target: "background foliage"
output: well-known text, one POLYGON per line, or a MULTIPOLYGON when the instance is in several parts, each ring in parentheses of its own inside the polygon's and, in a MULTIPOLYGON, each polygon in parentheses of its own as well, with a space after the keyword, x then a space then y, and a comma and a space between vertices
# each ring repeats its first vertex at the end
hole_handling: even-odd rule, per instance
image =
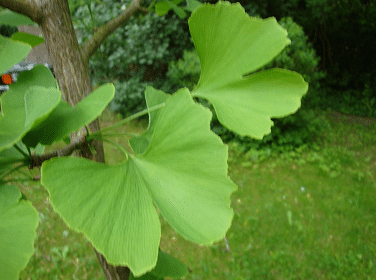
MULTIPOLYGON (((145 15, 140 13, 115 31, 101 46, 90 60, 90 70, 94 85, 103 83, 105 81, 114 81, 118 85, 116 95, 111 105, 112 109, 125 115, 137 112, 140 108, 144 108, 144 100, 143 93, 146 85, 153 81, 154 87, 160 88, 164 83, 169 62, 179 59, 187 47, 193 48, 189 34, 187 21, 181 19, 171 12, 165 16, 161 17, 152 12, 145 15)), ((85 41, 92 33, 95 28, 103 24, 120 13, 130 1, 119 1, 99 0, 91 4, 92 18, 86 5, 81 6, 76 2, 73 12, 74 21, 80 42, 85 41)))

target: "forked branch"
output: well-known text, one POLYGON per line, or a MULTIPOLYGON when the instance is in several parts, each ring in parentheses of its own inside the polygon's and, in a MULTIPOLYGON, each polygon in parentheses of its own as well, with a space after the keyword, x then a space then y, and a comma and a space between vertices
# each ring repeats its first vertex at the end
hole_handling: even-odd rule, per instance
MULTIPOLYGON (((133 0, 130 5, 126 9, 126 10, 116 17, 104 25, 97 29, 93 36, 83 45, 82 50, 83 48, 83 53, 86 57, 85 58, 86 62, 90 58, 99 47, 104 40, 115 31, 118 27, 122 25, 134 14, 139 10, 144 10, 140 5, 143 0, 133 0)), ((0 0, 1 2, 5 0, 0 0)))

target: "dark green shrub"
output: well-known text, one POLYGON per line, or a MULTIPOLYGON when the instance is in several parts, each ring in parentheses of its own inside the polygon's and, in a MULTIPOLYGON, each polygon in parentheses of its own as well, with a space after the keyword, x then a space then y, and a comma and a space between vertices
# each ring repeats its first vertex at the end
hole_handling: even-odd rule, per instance
POLYGON ((4 36, 5 37, 11 37, 12 35, 13 34, 17 32, 17 27, 15 27, 13 26, 0 24, 0 35, 4 36))
POLYGON ((280 19, 279 24, 287 30, 289 39, 291 40, 291 44, 284 49, 281 54, 277 56, 274 60, 265 66, 265 68, 273 68, 277 67, 299 72, 309 84, 311 90, 319 88, 319 80, 326 76, 324 72, 320 71, 318 67, 320 59, 317 55, 312 45, 308 40, 308 38, 305 34, 302 27, 293 21, 294 20, 290 17, 280 19))
POLYGON ((133 112, 137 112, 143 110, 146 106, 144 95, 144 93, 146 86, 150 85, 150 82, 143 82, 137 77, 133 77, 128 80, 123 82, 116 81, 115 79, 114 84, 116 90, 114 99, 110 102, 110 109, 115 112, 121 113, 124 116, 130 116, 133 112))
MULTIPOLYGON (((177 59, 181 57, 184 50, 190 43, 186 20, 185 21, 180 19, 172 13, 167 14, 166 16, 160 17, 154 13, 149 13, 145 15, 140 14, 130 20, 123 26, 117 29, 102 45, 90 60, 90 69, 94 78, 94 83, 100 83, 109 79, 116 79, 120 81, 124 81, 136 75, 143 81, 153 81, 159 78, 164 78, 169 62, 177 59)), ((94 19, 91 18, 88 8, 84 6, 77 8, 75 15, 75 26, 80 35, 79 38, 81 42, 87 40, 92 33, 96 26, 100 26, 120 13, 125 6, 125 2, 119 1, 102 0, 103 4, 92 3, 91 8, 94 19)))
POLYGON ((183 58, 178 60, 179 61, 174 61, 170 62, 166 76, 166 82, 164 88, 168 92, 172 93, 179 89, 179 88, 186 87, 190 90, 194 88, 198 81, 200 76, 200 62, 197 54, 195 50, 190 51, 184 51, 183 58))

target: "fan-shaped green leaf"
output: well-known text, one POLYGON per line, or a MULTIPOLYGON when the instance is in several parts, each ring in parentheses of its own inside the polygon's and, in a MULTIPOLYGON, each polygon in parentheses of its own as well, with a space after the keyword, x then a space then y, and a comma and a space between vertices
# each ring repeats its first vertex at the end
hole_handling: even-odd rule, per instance
POLYGON ((129 157, 127 162, 111 166, 79 158, 62 158, 49 160, 42 165, 42 184, 48 189, 53 207, 73 229, 83 232, 93 244, 107 259, 110 263, 129 266, 135 276, 139 276, 150 270, 156 265, 160 235, 160 224, 153 203, 158 207, 161 213, 172 226, 187 239, 203 244, 208 244, 223 238, 231 223, 233 212, 230 206, 230 194, 237 188, 227 175, 227 146, 222 143, 219 137, 210 131, 211 114, 209 110, 193 102, 188 90, 182 90, 166 100, 166 104, 159 114, 149 146, 143 154, 129 157))
POLYGON ((254 71, 266 64, 279 54, 290 41, 287 37, 287 32, 272 18, 264 19, 250 18, 239 4, 232 4, 220 1, 216 5, 204 4, 194 11, 189 21, 190 30, 201 64, 201 77, 193 94, 207 99, 213 104, 219 120, 223 125, 241 135, 246 135, 259 138, 270 132, 271 122, 270 117, 276 117, 285 116, 296 111, 300 105, 300 100, 308 88, 307 84, 299 74, 293 72, 275 70, 262 74, 247 76, 250 72, 254 71))
POLYGON ((16 90, 8 90, 2 98, 3 117, 0 122, 0 151, 11 147, 17 142, 33 127, 45 119, 48 115, 58 104, 61 98, 61 94, 58 89, 52 87, 48 88, 37 86, 33 86, 24 91, 16 90))
POLYGON ((23 60, 27 55, 31 49, 32 47, 28 44, 12 40, 13 39, 6 38, 0 35, 0 73, 4 72, 14 65, 23 60))
POLYGON ((23 142, 30 147, 35 147, 39 142, 43 145, 49 145, 56 141, 60 140, 70 133, 78 130, 82 127, 90 123, 98 117, 103 111, 112 99, 115 91, 113 84, 106 84, 99 87, 73 107, 64 101, 62 99, 59 104, 43 123, 41 123, 31 131, 23 138, 23 142))
POLYGON ((11 39, 29 44, 32 47, 34 47, 44 42, 44 40, 42 37, 27 33, 21 32, 15 32, 11 37, 11 39))
POLYGON ((1 11, 0 16, 0 23, 2 24, 9 25, 17 27, 20 25, 31 25, 36 24, 28 17, 12 11, 8 9, 4 9, 6 10, 1 11))
POLYGON ((167 253, 164 252, 160 250, 158 256, 158 260, 156 266, 150 273, 162 278, 165 277, 180 278, 187 274, 188 270, 185 265, 175 258, 167 253))
POLYGON ((133 160, 115 166, 111 166, 81 158, 56 158, 42 164, 42 184, 48 189, 53 207, 73 229, 84 233, 92 243, 106 258, 112 264, 129 266, 135 275, 140 275, 153 268, 156 263, 160 238, 160 222, 151 198, 133 160))
POLYGON ((15 186, 2 184, 0 182, 0 264, 0 279, 9 280, 15 280, 19 279, 19 273, 26 265, 34 252, 34 240, 36 236, 36 231, 39 219, 37 211, 29 201, 21 200, 21 194, 15 186))

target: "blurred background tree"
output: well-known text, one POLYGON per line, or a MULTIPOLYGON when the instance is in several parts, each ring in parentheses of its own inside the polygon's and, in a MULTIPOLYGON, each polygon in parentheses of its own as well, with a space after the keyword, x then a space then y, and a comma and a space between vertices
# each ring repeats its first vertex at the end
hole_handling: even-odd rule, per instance
MULTIPOLYGON (((226 142, 233 140, 241 143, 244 149, 286 145, 290 149, 314 140, 328 125, 319 117, 322 111, 333 110, 348 114, 366 117, 376 117, 376 56, 374 52, 373 41, 376 36, 376 3, 371 0, 268 0, 264 1, 232 0, 230 2, 240 2, 250 16, 264 18, 272 16, 286 29, 292 42, 275 60, 268 64, 264 68, 279 67, 300 72, 310 84, 309 92, 302 101, 302 107, 295 115, 276 121, 271 133, 261 141, 241 138, 233 134, 219 124, 214 116, 212 128, 226 142)), ((146 86, 150 85, 171 93, 184 86, 193 89, 200 75, 200 64, 188 31, 187 18, 181 19, 171 10, 165 16, 159 16, 152 12, 140 13, 108 38, 90 60, 90 69, 94 86, 113 81, 116 87, 116 95, 110 106, 113 111, 126 116, 145 108, 143 93, 146 86)), ((80 42, 85 41, 96 28, 113 17, 128 5, 129 0, 69 0, 70 7, 80 42)), ((0 29, 0 33, 9 37, 15 30, 3 25, 0 29)), ((145 0, 144 6, 151 4, 153 0, 145 0)), ((203 1, 199 2, 217 3, 217 0, 203 1)), ((185 0, 179 6, 185 7, 185 0)))

